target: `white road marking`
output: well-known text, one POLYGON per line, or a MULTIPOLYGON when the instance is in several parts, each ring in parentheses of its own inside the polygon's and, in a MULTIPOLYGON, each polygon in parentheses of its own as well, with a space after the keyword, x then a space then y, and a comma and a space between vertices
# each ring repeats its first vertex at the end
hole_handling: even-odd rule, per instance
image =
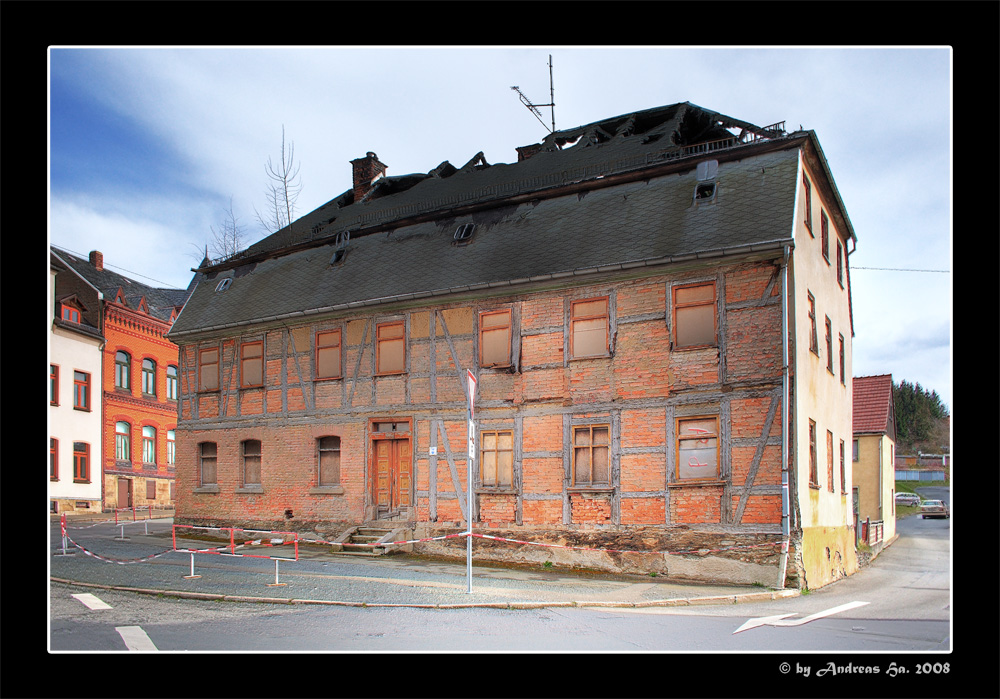
POLYGON ((817 619, 821 618, 869 604, 868 602, 854 601, 798 619, 786 619, 794 614, 787 614, 750 619, 739 628, 733 632, 735 634, 748 629, 763 625, 780 626, 796 626, 808 623, 817 619))
POLYGON ((138 626, 124 626, 114 628, 121 636, 129 651, 156 651, 158 650, 143 630, 138 626))
POLYGON ((73 594, 72 597, 75 598, 89 608, 93 610, 98 609, 111 609, 111 606, 107 604, 94 595, 89 593, 83 593, 79 594, 73 594))

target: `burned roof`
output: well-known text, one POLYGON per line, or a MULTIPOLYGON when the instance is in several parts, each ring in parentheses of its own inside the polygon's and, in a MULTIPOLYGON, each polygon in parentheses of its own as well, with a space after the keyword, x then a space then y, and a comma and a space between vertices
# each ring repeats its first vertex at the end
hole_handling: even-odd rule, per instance
POLYGON ((612 118, 551 134, 539 144, 520 149, 517 163, 489 165, 480 153, 458 169, 445 161, 425 175, 380 178, 359 203, 348 191, 223 264, 199 269, 202 279, 171 331, 172 336, 283 318, 477 290, 504 289, 518 284, 779 246, 790 239, 798 168, 797 146, 804 136, 788 137, 779 127, 757 127, 684 103, 612 118), (698 162, 716 160, 710 178, 697 170, 698 162), (702 196, 698 185, 710 184, 711 196, 702 196), (461 225, 466 237, 455 240, 461 225))

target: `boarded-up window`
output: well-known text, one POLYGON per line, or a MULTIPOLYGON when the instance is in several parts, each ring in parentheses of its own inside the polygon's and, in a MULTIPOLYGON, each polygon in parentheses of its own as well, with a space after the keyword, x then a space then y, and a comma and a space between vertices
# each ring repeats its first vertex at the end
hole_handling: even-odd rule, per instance
POLYGON ((832 323, 829 317, 825 317, 825 327, 826 333, 825 337, 827 357, 827 369, 832 373, 834 369, 833 364, 833 356, 832 323))
POLYGON ((827 465, 828 489, 830 492, 834 492, 834 459, 833 448, 834 440, 832 432, 827 431, 826 450, 827 448, 827 465))
POLYGON ((319 452, 318 461, 318 486, 334 486, 340 484, 340 437, 334 436, 320 437, 318 447, 319 452))
POLYGON ((719 472, 718 466, 719 460, 718 417, 697 417, 677 419, 677 475, 679 479, 717 479, 719 472))
POLYGON ((826 212, 821 210, 821 236, 822 254, 828 263, 829 261, 829 227, 828 218, 826 212))
POLYGON ((147 500, 156 500, 156 481, 153 479, 146 479, 146 496, 147 500))
POLYGON ((340 329, 326 332, 317 332, 316 337, 315 361, 316 367, 316 378, 338 378, 342 376, 341 369, 341 332, 340 329))
POLYGON ((817 456, 816 433, 816 424, 814 420, 809 420, 809 457, 810 461, 809 468, 809 485, 818 487, 818 471, 817 456))
POLYGON ((513 433, 509 431, 485 431, 480 433, 480 477, 482 486, 511 486, 513 482, 513 433))
POLYGON ((701 284, 681 286, 673 288, 674 330, 674 347, 678 348, 716 345, 716 303, 715 282, 701 284))
POLYGON ((199 378, 198 391, 215 391, 219 389, 219 352, 218 348, 206 348, 199 351, 199 378))
POLYGON ((808 315, 810 322, 810 335, 809 346, 810 350, 818 355, 818 340, 816 319, 815 300, 811 292, 807 292, 808 304, 809 304, 808 315))
POLYGON ((480 366, 485 367, 501 367, 510 365, 511 345, 511 310, 502 310, 480 313, 480 366))
POLYGON ((573 484, 579 486, 591 485, 602 486, 610 486, 610 429, 608 425, 594 425, 573 428, 573 484))
POLYGON ((243 485, 260 485, 261 469, 261 442, 258 440, 247 440, 242 443, 243 473, 243 485))
POLYGON ((843 287, 843 245, 838 238, 837 245, 837 280, 841 287, 843 287))
POLYGON ((811 221, 811 187, 809 179, 803 174, 804 197, 805 211, 805 224, 809 231, 812 236, 811 221))
POLYGON ((241 344, 240 366, 241 387, 255 387, 263 385, 263 342, 251 342, 241 344))
POLYGON ((201 477, 200 481, 201 485, 217 484, 217 445, 214 443, 200 443, 200 466, 201 477))
POLYGON ((377 326, 377 344, 376 373, 380 374, 401 373, 405 371, 405 349, 404 326, 403 322, 382 323, 377 326))
POLYGON ((575 358, 599 356, 604 356, 608 354, 608 298, 602 298, 573 302, 571 309, 571 356, 575 358))

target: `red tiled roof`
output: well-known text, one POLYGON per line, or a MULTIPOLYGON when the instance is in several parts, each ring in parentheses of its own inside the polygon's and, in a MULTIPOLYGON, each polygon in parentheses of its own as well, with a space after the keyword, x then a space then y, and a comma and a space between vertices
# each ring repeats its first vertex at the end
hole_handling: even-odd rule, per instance
POLYGON ((865 433, 883 433, 888 431, 888 422, 892 400, 892 375, 881 375, 879 376, 854 377, 852 381, 853 385, 853 430, 854 434, 865 433))

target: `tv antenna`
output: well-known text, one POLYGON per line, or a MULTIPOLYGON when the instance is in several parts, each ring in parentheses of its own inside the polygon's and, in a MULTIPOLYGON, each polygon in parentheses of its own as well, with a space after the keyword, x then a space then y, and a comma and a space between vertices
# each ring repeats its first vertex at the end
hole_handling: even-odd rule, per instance
POLYGON ((551 107, 551 132, 555 132, 554 105, 554 93, 552 73, 552 57, 550 54, 548 63, 550 76, 550 104, 533 104, 523 93, 518 86, 512 86, 511 89, 517 92, 521 101, 535 116, 545 127, 539 107, 551 107))

